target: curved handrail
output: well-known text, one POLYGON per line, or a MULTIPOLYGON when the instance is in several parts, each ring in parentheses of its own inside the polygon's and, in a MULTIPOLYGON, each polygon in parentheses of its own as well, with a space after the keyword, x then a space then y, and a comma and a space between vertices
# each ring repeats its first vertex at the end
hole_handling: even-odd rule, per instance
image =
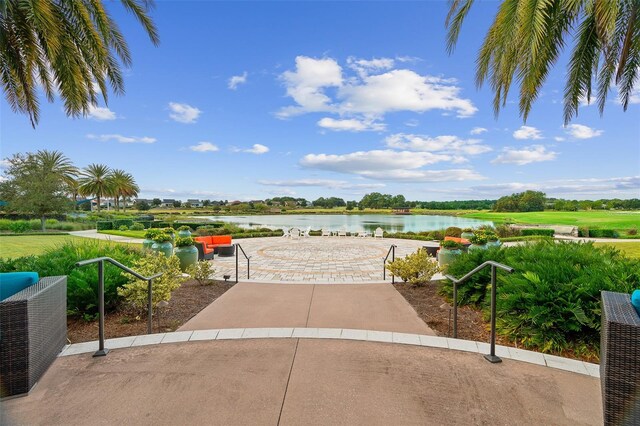
POLYGON ((99 257, 75 263, 75 267, 80 267, 96 263, 98 264, 99 320, 99 349, 95 352, 94 356, 104 356, 110 351, 104 347, 104 263, 108 262, 141 280, 147 281, 148 285, 148 307, 147 334, 152 334, 152 283, 154 279, 164 275, 160 273, 147 277, 140 274, 117 261, 109 257, 99 257))
MULTIPOLYGON (((386 264, 390 254, 392 257, 392 263, 395 259, 395 247, 396 249, 398 245, 392 244, 389 249, 389 250, 386 255, 383 259, 383 281, 386 280, 386 264)), ((395 282, 395 275, 392 274, 392 284, 396 283, 395 282)))
POLYGON ((445 277, 453 282, 454 327, 454 338, 457 338, 457 285, 465 281, 473 275, 488 266, 491 266, 491 331, 490 354, 484 356, 489 361, 493 363, 501 362, 501 359, 495 355, 496 321, 496 279, 497 269, 502 269, 509 273, 513 273, 515 269, 506 265, 493 261, 486 261, 459 279, 457 279, 450 275, 445 275, 445 277))
POLYGON ((238 283, 238 271, 239 267, 238 262, 239 261, 238 256, 238 248, 242 253, 247 261, 247 279, 250 279, 250 262, 251 256, 247 256, 247 255, 244 250, 239 243, 235 243, 236 248, 235 252, 236 264, 236 271, 235 282, 238 283))

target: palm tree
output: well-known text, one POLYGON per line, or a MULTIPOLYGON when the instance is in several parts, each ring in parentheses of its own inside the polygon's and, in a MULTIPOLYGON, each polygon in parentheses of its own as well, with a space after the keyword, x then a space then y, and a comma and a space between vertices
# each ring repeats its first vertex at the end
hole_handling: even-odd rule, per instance
POLYGON ((139 188, 131 174, 119 169, 114 169, 111 174, 111 178, 112 194, 115 198, 116 202, 116 210, 119 210, 119 200, 122 196, 123 204, 123 211, 126 211, 126 197, 138 196, 139 188))
MULTIPOLYGON (((33 128, 39 121, 38 86, 42 87, 49 102, 53 102, 56 91, 63 101, 66 114, 73 117, 88 113, 91 106, 97 104, 98 97, 93 88, 96 84, 107 103, 107 80, 116 95, 125 93, 120 62, 127 67, 131 65, 131 56, 126 42, 117 25, 108 14, 101 1, 82 1, 72 0, 38 1, 2 0, 0 4, 0 77, 6 98, 13 111, 28 114, 33 128)), ((154 45, 159 43, 157 30, 148 13, 154 6, 153 0, 120 0, 125 9, 139 21, 154 45)))
MULTIPOLYGON (((493 108, 496 115, 506 103, 509 90, 514 80, 520 85, 519 102, 520 113, 525 121, 551 68, 556 61, 569 36, 575 32, 575 43, 571 53, 564 92, 564 121, 567 125, 577 114, 581 99, 591 100, 593 84, 597 85, 597 97, 600 113, 603 113, 611 85, 616 84, 624 111, 626 111, 640 72, 640 0, 617 0, 605 1, 583 0, 503 0, 494 21, 486 35, 476 61, 476 85, 481 86, 485 81, 489 82, 494 92, 493 108)), ((462 24, 474 1, 470 0, 450 0, 450 9, 446 21, 448 29, 447 46, 449 52, 453 52, 462 24)))
POLYGON ((68 185, 74 181, 79 172, 77 168, 73 164, 65 155, 58 151, 38 150, 35 155, 36 160, 47 174, 51 174, 56 178, 60 179, 64 184, 68 185))
POLYGON ((97 199, 97 210, 100 211, 101 198, 107 196, 112 193, 111 176, 111 170, 106 165, 98 164, 89 164, 81 173, 81 177, 79 181, 80 185, 80 194, 86 196, 95 196, 97 199))
POLYGON ((80 184, 78 180, 79 179, 74 178, 66 183, 67 190, 68 194, 72 197, 74 205, 74 210, 77 210, 77 199, 80 192, 80 184))

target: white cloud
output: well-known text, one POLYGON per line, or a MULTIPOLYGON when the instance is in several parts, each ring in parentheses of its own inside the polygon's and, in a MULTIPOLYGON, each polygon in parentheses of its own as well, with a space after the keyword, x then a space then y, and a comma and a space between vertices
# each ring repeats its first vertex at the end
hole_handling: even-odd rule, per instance
POLYGON ((484 133, 488 131, 488 129, 481 127, 474 127, 470 132, 471 135, 478 135, 484 133))
POLYGON ((455 113, 459 117, 467 117, 473 115, 478 110, 471 101, 460 97, 461 88, 455 85, 455 80, 426 75, 420 75, 408 69, 389 69, 394 66, 394 61, 387 58, 368 60, 349 59, 347 65, 358 70, 357 76, 345 77, 341 66, 332 58, 317 59, 303 56, 297 56, 295 71, 285 71, 281 76, 289 96, 294 100, 295 105, 284 107, 277 114, 281 119, 312 112, 331 112, 349 116, 381 119, 386 113, 398 111, 411 111, 420 113, 432 110, 441 110, 455 113))
POLYGON ((388 136, 385 140, 386 145, 392 148, 422 152, 437 152, 454 154, 459 155, 476 155, 488 152, 492 150, 489 146, 481 144, 479 139, 462 139, 456 136, 448 135, 433 137, 400 133, 388 136))
POLYGON ((189 146, 190 151, 201 152, 214 152, 219 151, 219 148, 214 144, 210 142, 203 141, 196 144, 198 145, 189 146))
POLYGON ((525 183, 515 182, 474 186, 470 188, 474 194, 480 194, 484 196, 496 197, 526 190, 532 190, 543 191, 549 196, 553 196, 575 198, 580 198, 588 195, 598 198, 612 198, 613 194, 625 196, 636 196, 637 192, 640 188, 640 176, 631 176, 629 177, 595 178, 585 179, 563 179, 537 183, 525 183))
POLYGON ((228 88, 232 90, 236 90, 239 85, 244 84, 246 83, 248 74, 245 70, 242 75, 234 76, 232 76, 229 80, 228 84, 228 88))
POLYGON ((89 110, 86 116, 87 118, 92 119, 99 121, 103 121, 114 120, 117 118, 116 114, 108 108, 104 107, 97 107, 90 104, 89 110))
POLYGON ((334 119, 329 117, 325 117, 318 121, 317 126, 334 131, 349 131, 353 132, 372 131, 384 131, 386 128, 385 124, 373 121, 374 120, 345 119, 334 119))
POLYGON ((629 98, 629 103, 632 104, 640 104, 640 87, 635 87, 637 88, 634 88, 629 98))
POLYGON ((191 106, 187 104, 170 102, 169 104, 169 108, 172 112, 170 113, 170 117, 175 121, 182 123, 191 124, 196 122, 198 118, 202 113, 202 111, 195 107, 191 106))
POLYGON ((243 149, 238 148, 236 147, 232 147, 231 150, 233 152, 241 152, 254 154, 259 155, 269 152, 269 148, 267 146, 260 144, 254 144, 251 148, 243 149))
POLYGON ((565 141, 565 138, 560 136, 556 136, 555 138, 554 136, 554 140, 560 142, 565 141))
POLYGON ((416 127, 419 125, 419 121, 415 119, 409 119, 411 120, 407 120, 404 124, 409 127, 416 127))
POLYGON ((354 184, 346 181, 327 179, 299 179, 295 180, 261 180, 257 182, 266 186, 291 187, 325 187, 331 189, 364 189, 371 190, 385 187, 386 185, 382 183, 358 184, 354 184))
POLYGON ((589 139, 599 136, 604 132, 601 130, 597 130, 584 125, 578 124, 570 124, 565 129, 567 134, 574 138, 579 139, 589 139))
POLYGON ((158 140, 156 138, 144 136, 143 137, 129 136, 125 136, 118 134, 102 134, 100 135, 88 134, 85 136, 89 139, 98 140, 104 142, 112 141, 113 140, 120 143, 138 143, 151 144, 156 142, 158 140))
POLYGON ((491 163, 524 165, 536 162, 549 161, 553 160, 557 157, 557 152, 547 151, 545 147, 541 145, 533 145, 521 149, 507 148, 503 149, 503 153, 493 160, 491 163))
POLYGON ((11 163, 8 159, 0 159, 0 169, 4 169, 10 167, 11 163))
POLYGON ((528 140, 530 139, 532 140, 543 139, 542 135, 540 130, 536 128, 531 126, 527 126, 523 125, 518 130, 514 131, 513 136, 516 139, 520 139, 520 140, 524 139, 528 140))
POLYGON ((387 171, 382 174, 375 172, 364 172, 359 175, 373 179, 378 179, 395 181, 400 182, 441 182, 458 181, 481 180, 486 178, 471 169, 451 169, 447 170, 395 170, 387 171))

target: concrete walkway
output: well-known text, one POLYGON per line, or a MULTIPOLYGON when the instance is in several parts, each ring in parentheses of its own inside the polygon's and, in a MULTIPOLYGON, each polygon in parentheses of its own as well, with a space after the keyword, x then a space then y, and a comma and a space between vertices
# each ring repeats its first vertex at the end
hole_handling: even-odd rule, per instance
POLYGON ((143 239, 126 237, 99 233, 94 229, 89 230, 77 231, 68 232, 70 233, 68 234, 78 237, 110 241, 122 243, 137 244, 142 244, 143 239))
POLYGON ((420 319, 414 309, 390 284, 332 285, 306 285, 250 283, 238 283, 181 327, 178 331, 229 328, 266 327, 297 327, 361 329, 435 335, 433 331, 420 319))
POLYGON ((373 425, 436 424, 458 425, 479 424, 503 425, 520 424, 593 425, 602 424, 599 380, 588 376, 506 359, 501 364, 490 364, 477 354, 416 346, 358 341, 291 339, 218 340, 133 347, 113 350, 107 357, 93 358, 88 354, 59 357, 29 396, 3 401, 0 410, 0 424, 58 425, 111 424, 135 425, 212 424, 244 425, 249 424, 288 425, 361 424, 373 425))

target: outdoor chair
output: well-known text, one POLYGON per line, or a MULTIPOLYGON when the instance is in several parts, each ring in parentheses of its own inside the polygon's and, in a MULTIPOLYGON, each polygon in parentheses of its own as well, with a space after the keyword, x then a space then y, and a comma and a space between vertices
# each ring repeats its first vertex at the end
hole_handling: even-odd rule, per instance
MULTIPOLYGON (((29 285, 11 295, 4 293, 5 298, 0 301, 0 398, 28 393, 65 346, 67 333, 67 276, 54 276, 40 278, 35 284, 29 285)), ((4 287, 14 277, 10 275, 19 273, 7 273, 0 277, 0 287, 4 287)))
POLYGON ((338 234, 337 232, 338 237, 342 236, 346 237, 347 232, 346 231, 345 229, 342 229, 338 230, 338 234))
POLYGON ((383 238, 384 232, 382 228, 378 227, 374 232, 374 238, 383 238))
POLYGON ((301 233, 300 229, 296 228, 291 228, 289 232, 290 232, 290 237, 293 239, 297 239, 300 237, 301 233))
POLYGON ((321 235, 324 236, 331 236, 331 231, 328 230, 323 228, 321 232, 321 235))
POLYGON ((282 237, 285 238, 290 238, 291 236, 291 229, 285 229, 283 232, 283 233, 282 237))
POLYGON ((618 293, 603 291, 602 296, 600 373, 602 394, 604 425, 640 425, 640 316, 631 303, 629 294, 618 293))
POLYGON ((302 236, 305 238, 309 238, 310 236, 311 226, 309 226, 305 229, 306 230, 302 232, 302 236))

